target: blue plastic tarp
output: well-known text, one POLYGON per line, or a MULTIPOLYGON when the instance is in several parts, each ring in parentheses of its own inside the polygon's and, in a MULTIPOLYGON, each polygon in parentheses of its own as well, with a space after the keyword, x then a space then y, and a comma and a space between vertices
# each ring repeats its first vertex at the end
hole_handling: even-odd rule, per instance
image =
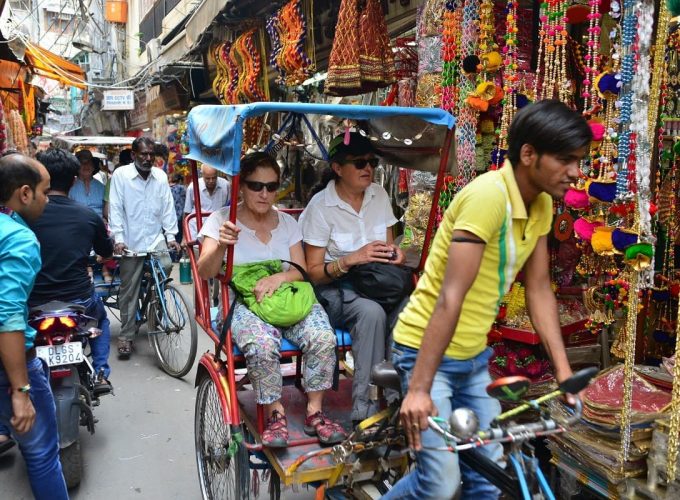
POLYGON ((453 129, 455 118, 446 111, 435 108, 422 108, 375 106, 318 104, 274 102, 259 102, 245 105, 203 105, 195 107, 189 112, 187 128, 189 151, 188 158, 205 163, 229 175, 236 175, 240 170, 240 156, 242 141, 243 121, 248 118, 261 116, 267 113, 291 113, 329 115, 357 120, 366 120, 399 116, 416 118, 429 123, 453 129))

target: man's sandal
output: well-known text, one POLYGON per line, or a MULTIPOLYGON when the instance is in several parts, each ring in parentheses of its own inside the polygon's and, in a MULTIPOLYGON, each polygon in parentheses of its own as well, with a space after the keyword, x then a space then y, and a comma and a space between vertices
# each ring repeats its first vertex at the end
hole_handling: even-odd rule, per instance
POLYGON ((118 353, 120 359, 129 359, 132 351, 132 341, 120 339, 118 342, 118 353))

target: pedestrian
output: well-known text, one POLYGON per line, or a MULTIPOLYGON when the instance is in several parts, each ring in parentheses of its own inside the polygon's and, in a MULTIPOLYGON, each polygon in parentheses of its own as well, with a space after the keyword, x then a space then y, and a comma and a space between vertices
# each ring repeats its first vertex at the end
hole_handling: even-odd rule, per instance
POLYGON ((169 151, 168 147, 159 143, 155 145, 154 149, 155 159, 155 166, 162 169, 168 175, 168 169, 169 151))
POLYGON ((17 442, 24 458, 33 495, 38 500, 68 500, 68 495, 60 461, 55 404, 48 379, 48 369, 44 361, 36 357, 34 342, 36 331, 28 325, 28 298, 36 276, 41 267, 40 248, 36 237, 26 224, 40 216, 48 200, 47 195, 50 185, 49 173, 40 163, 24 155, 13 154, 0 158, 0 435, 5 436, 5 444, 11 428, 12 439, 17 442))
MULTIPOLYGON (((201 209, 204 220, 210 214, 229 204, 231 191, 231 186, 228 180, 218 176, 216 169, 204 164, 200 167, 202 176, 198 181, 199 188, 201 209)), ((195 214, 195 209, 194 188, 192 182, 186 190, 186 199, 184 209, 185 215, 195 214)), ((197 238, 197 224, 195 218, 189 221, 190 235, 184 235, 184 242, 192 241, 197 238)))
POLYGON ((97 320, 101 335, 88 341, 91 347, 92 361, 96 376, 95 383, 95 394, 102 395, 112 391, 109 381, 110 369, 108 362, 110 347, 110 323, 102 300, 96 293, 88 272, 88 261, 91 250, 106 260, 113 255, 113 245, 109 237, 103 220, 91 210, 69 198, 67 194, 75 181, 78 170, 82 168, 75 156, 62 149, 52 148, 37 154, 37 159, 46 167, 51 179, 49 195, 50 201, 40 218, 30 224, 41 246, 42 267, 29 298, 29 307, 35 307, 55 300, 82 305, 85 309, 85 314, 97 320))
POLYGON ((144 258, 125 254, 126 250, 133 253, 157 252, 162 266, 168 275, 173 267, 168 251, 168 247, 179 253, 180 247, 174 238, 178 231, 176 214, 172 195, 166 175, 161 169, 153 168, 154 152, 154 141, 147 137, 139 137, 132 143, 132 158, 134 163, 119 167, 112 176, 110 192, 110 227, 115 243, 114 252, 122 256, 120 263, 120 280, 119 300, 121 315, 121 328, 118 343, 118 354, 121 359, 129 359, 133 348, 133 338, 135 331, 137 299, 142 277, 144 258))
POLYGON ((69 198, 91 209, 106 221, 108 217, 108 203, 105 199, 105 186, 93 177, 99 170, 99 161, 93 157, 92 152, 86 149, 82 149, 75 154, 80 166, 77 180, 68 193, 69 198))
MULTIPOLYGON (((186 197, 186 188, 184 184, 184 177, 180 174, 171 174, 169 183, 174 202, 178 226, 178 231, 176 235, 176 241, 183 241, 183 210, 186 197)), ((173 262, 177 262, 179 259, 179 255, 172 251, 173 262)))

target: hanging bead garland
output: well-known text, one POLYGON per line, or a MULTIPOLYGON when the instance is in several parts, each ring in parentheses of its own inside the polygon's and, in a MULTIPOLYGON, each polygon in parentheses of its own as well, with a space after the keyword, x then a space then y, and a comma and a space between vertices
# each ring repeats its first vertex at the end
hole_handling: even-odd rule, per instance
POLYGON ((589 110, 595 105, 597 94, 597 89, 595 81, 595 75, 599 72, 600 50, 600 39, 601 29, 600 24, 601 14, 599 11, 601 0, 589 0, 590 6, 590 12, 588 15, 589 24, 588 31, 587 52, 584 58, 586 63, 584 69, 586 74, 583 83, 582 97, 584 98, 584 112, 589 110))
POLYGON ((456 115, 458 108, 458 88, 459 60, 458 49, 460 45, 460 13, 457 0, 447 0, 445 6, 443 21, 442 54, 441 106, 441 108, 456 115))
POLYGON ((649 139, 651 143, 654 139, 657 124, 659 109, 664 109, 664 105, 659 106, 662 89, 665 85, 664 80, 666 73, 666 67, 664 62, 665 54, 665 48, 667 44, 668 36, 668 28, 670 20, 670 15, 667 4, 664 0, 661 2, 657 26, 657 37, 654 52, 653 70, 650 91, 649 115, 648 119, 649 127, 649 139))
POLYGON ((636 52, 633 45, 636 36, 637 16, 635 9, 635 0, 624 0, 623 8, 622 35, 622 47, 623 55, 621 63, 620 80, 622 91, 620 102, 620 125, 621 131, 618 146, 618 158, 617 187, 616 194, 618 199, 622 200, 628 192, 628 163, 631 150, 630 146, 631 138, 630 124, 632 111, 632 90, 630 86, 633 76, 636 52))
MULTIPOLYGON (((458 171, 458 187, 461 188, 473 180, 476 174, 475 156, 477 119, 478 112, 466 102, 468 95, 475 90, 476 70, 471 73, 463 75, 459 78, 460 91, 458 105, 458 117, 456 131, 456 137, 458 141, 456 151, 458 171)), ((462 53, 466 58, 476 56, 478 41, 478 24, 480 4, 478 0, 465 0, 463 6, 461 46, 462 53)))
POLYGON ((504 57, 503 84, 504 95, 503 108, 499 132, 498 145, 498 151, 496 155, 496 167, 500 166, 500 160, 502 155, 507 149, 507 136, 509 127, 516 111, 516 96, 518 80, 517 67, 517 3, 511 0, 507 2, 505 11, 506 15, 506 25, 505 44, 502 50, 504 57))
POLYGON ((537 99, 559 99, 567 104, 571 98, 571 90, 567 76, 567 40, 568 34, 566 27, 568 20, 565 14, 567 1, 562 0, 550 0, 540 3, 540 19, 542 26, 540 31, 542 35, 541 42, 542 47, 538 49, 543 57, 539 61, 538 73, 542 76, 542 85, 538 93, 538 82, 535 86, 537 99))

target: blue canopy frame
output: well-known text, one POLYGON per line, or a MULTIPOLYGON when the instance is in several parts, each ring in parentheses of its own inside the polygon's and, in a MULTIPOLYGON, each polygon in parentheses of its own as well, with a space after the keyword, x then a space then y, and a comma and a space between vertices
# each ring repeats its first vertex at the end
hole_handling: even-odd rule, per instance
POLYGON ((451 130, 455 124, 455 117, 440 108, 423 108, 299 103, 273 102, 258 102, 244 105, 203 105, 195 107, 189 112, 187 129, 189 146, 188 158, 205 163, 229 175, 235 175, 239 173, 244 120, 270 113, 285 113, 326 115, 357 120, 365 120, 398 116, 413 117, 435 125, 444 126, 451 130))

